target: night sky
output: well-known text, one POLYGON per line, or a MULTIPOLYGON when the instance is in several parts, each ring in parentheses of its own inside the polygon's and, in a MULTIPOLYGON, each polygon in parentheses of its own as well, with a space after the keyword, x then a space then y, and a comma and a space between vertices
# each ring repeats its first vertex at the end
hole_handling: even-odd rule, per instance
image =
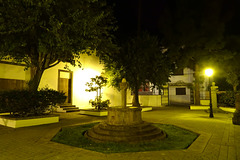
MULTIPOLYGON (((114 14, 117 19, 119 28, 118 33, 119 35, 123 36, 123 34, 126 35, 130 35, 136 33, 137 33, 138 23, 138 17, 139 1, 141 1, 141 31, 145 31, 146 30, 150 32, 151 33, 158 35, 159 33, 159 22, 163 13, 163 10, 167 8, 166 7, 170 5, 174 11, 174 6, 173 4, 177 1, 175 0, 116 0, 112 3, 115 3, 114 12, 114 14)), ((232 23, 231 27, 233 27, 233 28, 229 30, 235 30, 240 32, 239 28, 240 14, 238 7, 240 6, 240 0, 222 0, 224 3, 225 3, 223 10, 223 12, 230 12, 234 10, 237 12, 234 19, 236 19, 231 22, 232 23)), ((197 1, 190 1, 191 2, 197 6, 197 1)), ((214 0, 216 1, 214 2, 220 2, 221 0, 214 0)), ((186 12, 188 12, 187 9, 186 12)))
MULTIPOLYGON (((120 33, 130 34, 135 33, 137 32, 138 24, 139 3, 139 0, 120 0, 114 3, 117 5, 115 6, 114 11, 115 16, 117 19, 120 33)), ((141 30, 147 30, 150 32, 157 33, 158 27, 157 29, 158 24, 158 20, 161 13, 162 8, 164 7, 165 1, 166 0, 142 0, 141 5, 141 30)))

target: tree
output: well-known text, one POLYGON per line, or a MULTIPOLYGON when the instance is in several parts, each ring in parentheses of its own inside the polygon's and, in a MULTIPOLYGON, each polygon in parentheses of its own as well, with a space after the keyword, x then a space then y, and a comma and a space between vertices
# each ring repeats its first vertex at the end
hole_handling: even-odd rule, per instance
POLYGON ((111 13, 111 7, 107 6, 105 0, 71 0, 67 1, 61 0, 1 0, 0 5, 0 58, 12 58, 18 62, 23 62, 27 64, 27 68, 31 67, 32 76, 29 85, 29 90, 37 90, 39 84, 43 73, 47 69, 56 65, 60 62, 68 62, 74 65, 78 64, 81 65, 79 61, 80 55, 84 53, 90 54, 96 51, 96 54, 101 57, 115 49, 115 45, 111 42, 113 38, 112 33, 116 28, 114 25, 114 19, 111 13))
MULTIPOLYGON (((173 1, 168 1, 164 11, 163 11, 161 19, 159 21, 159 30, 163 36, 165 41, 165 45, 168 49, 170 54, 174 57, 176 57, 175 61, 178 68, 190 67, 195 70, 195 104, 200 104, 200 93, 199 89, 200 77, 200 70, 203 64, 207 61, 213 60, 216 61, 220 56, 224 47, 224 40, 225 28, 226 24, 232 16, 231 7, 235 4, 228 1, 220 0, 215 0, 211 1, 203 0, 194 1, 188 0, 175 0, 173 1)), ((230 1, 234 3, 234 0, 230 1)))
POLYGON ((161 46, 156 36, 152 36, 147 33, 144 33, 137 36, 129 39, 126 43, 122 45, 120 51, 112 55, 104 61, 106 73, 111 75, 109 80, 113 86, 118 86, 123 77, 127 80, 129 87, 132 91, 134 95, 133 100, 133 106, 140 106, 138 96, 138 91, 142 83, 146 83, 146 79, 155 85, 160 86, 170 80, 169 79, 171 69, 171 65, 170 60, 166 53, 163 53, 161 46))
POLYGON ((91 82, 87 82, 86 85, 87 86, 90 88, 85 90, 85 91, 90 92, 96 92, 96 96, 95 100, 91 100, 89 101, 95 109, 101 110, 102 109, 106 109, 110 103, 110 101, 108 100, 102 101, 102 88, 107 85, 107 78, 102 76, 102 75, 98 76, 94 77, 96 78, 91 78, 91 82))

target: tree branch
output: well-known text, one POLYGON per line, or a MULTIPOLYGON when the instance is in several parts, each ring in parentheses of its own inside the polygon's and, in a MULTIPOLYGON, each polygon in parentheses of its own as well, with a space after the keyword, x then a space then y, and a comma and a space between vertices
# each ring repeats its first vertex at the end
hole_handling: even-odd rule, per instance
POLYGON ((50 65, 44 69, 48 69, 55 66, 61 62, 58 60, 54 63, 55 64, 50 65))

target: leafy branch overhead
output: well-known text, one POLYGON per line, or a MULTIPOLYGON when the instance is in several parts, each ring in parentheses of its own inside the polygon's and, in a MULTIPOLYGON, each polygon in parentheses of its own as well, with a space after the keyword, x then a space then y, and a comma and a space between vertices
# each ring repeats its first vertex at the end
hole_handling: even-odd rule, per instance
POLYGON ((107 78, 106 78, 102 76, 96 76, 95 78, 91 78, 91 82, 87 82, 86 85, 87 87, 88 85, 89 89, 84 90, 90 92, 94 91, 97 91, 99 89, 103 89, 101 88, 107 85, 107 78))
POLYGON ((32 78, 29 86, 32 91, 37 89, 42 75, 45 70, 54 66, 61 62, 68 62, 73 65, 80 64, 79 59, 81 54, 85 53, 89 54, 96 53, 100 58, 113 51, 116 47, 112 42, 114 37, 112 33, 116 29, 115 25, 115 20, 113 16, 111 7, 107 5, 105 0, 71 0, 67 1, 63 0, 50 0, 46 1, 38 0, 2 0, 0 4, 0 58, 10 57, 19 62, 25 62, 32 70, 32 78))

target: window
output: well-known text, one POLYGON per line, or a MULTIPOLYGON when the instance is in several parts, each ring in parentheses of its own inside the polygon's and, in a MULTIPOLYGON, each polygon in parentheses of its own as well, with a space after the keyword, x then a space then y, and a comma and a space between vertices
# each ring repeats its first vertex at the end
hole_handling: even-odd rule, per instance
POLYGON ((177 69, 174 71, 174 75, 184 75, 183 69, 177 69))
POLYGON ((176 88, 176 95, 186 95, 186 88, 176 88))

